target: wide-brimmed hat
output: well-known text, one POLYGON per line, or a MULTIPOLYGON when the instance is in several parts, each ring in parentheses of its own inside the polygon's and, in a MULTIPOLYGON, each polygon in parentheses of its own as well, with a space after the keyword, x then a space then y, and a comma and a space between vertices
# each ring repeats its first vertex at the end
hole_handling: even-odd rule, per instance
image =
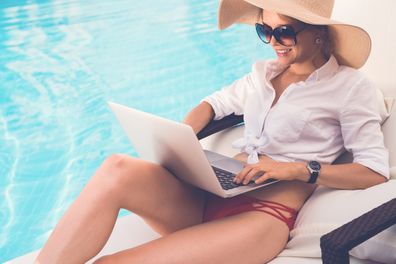
POLYGON ((242 23, 252 25, 263 22, 260 20, 262 9, 288 16, 309 24, 316 25, 328 25, 329 31, 329 36, 333 44, 333 54, 336 58, 339 64, 357 68, 362 67, 368 58, 371 48, 371 40, 369 34, 362 28, 330 19, 334 4, 334 0, 220 0, 218 15, 218 26, 220 30, 224 29, 235 23, 242 23))

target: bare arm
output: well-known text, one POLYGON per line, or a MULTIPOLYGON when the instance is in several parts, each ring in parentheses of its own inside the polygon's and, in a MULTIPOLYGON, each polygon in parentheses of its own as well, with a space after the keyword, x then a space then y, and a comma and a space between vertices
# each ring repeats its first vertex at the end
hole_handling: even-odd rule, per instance
MULTIPOLYGON (((323 164, 317 181, 317 184, 333 188, 344 189, 364 189, 381 183, 386 182, 386 178, 370 169, 358 163, 351 163, 347 164, 341 164, 333 165, 323 164)), ((282 180, 299 180, 305 182, 307 182, 309 178, 309 172, 304 162, 278 162, 268 158, 264 159, 260 159, 260 162, 256 164, 246 165, 244 169, 237 176, 237 182, 242 182, 247 183, 255 176, 260 173, 264 172, 264 175, 257 180, 256 183, 261 183, 270 178, 282 180)))
POLYGON ((188 113, 183 122, 184 123, 190 125, 193 129, 195 133, 197 133, 203 129, 214 117, 214 112, 210 104, 206 102, 202 102, 188 113))
MULTIPOLYGON (((358 163, 349 163, 347 164, 327 165, 322 165, 319 176, 317 180, 317 184, 340 189, 363 189, 385 182, 386 178, 372 170, 358 163)), ((304 181, 308 181, 309 177, 309 173, 307 169, 305 164, 303 164, 303 168, 301 168, 301 174, 299 179, 304 181)))

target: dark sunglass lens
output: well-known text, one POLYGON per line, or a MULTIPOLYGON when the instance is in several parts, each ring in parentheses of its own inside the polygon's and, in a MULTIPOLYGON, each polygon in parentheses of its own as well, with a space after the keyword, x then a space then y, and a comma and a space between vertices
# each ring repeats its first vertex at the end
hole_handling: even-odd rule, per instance
POLYGON ((268 44, 270 42, 272 34, 272 30, 270 30, 266 27, 261 24, 256 24, 256 31, 259 37, 264 43, 268 44))
POLYGON ((289 26, 283 26, 276 28, 274 31, 274 35, 278 42, 283 45, 288 46, 294 46, 296 43, 296 34, 293 28, 289 26))

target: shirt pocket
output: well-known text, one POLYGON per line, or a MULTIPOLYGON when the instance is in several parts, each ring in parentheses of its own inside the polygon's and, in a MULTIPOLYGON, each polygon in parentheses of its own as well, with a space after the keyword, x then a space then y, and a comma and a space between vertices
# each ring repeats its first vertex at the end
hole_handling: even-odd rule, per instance
POLYGON ((265 124, 265 131, 268 137, 280 143, 289 143, 296 142, 301 136, 303 130, 307 123, 310 116, 311 112, 303 107, 288 103, 282 103, 272 108, 267 117, 265 124))

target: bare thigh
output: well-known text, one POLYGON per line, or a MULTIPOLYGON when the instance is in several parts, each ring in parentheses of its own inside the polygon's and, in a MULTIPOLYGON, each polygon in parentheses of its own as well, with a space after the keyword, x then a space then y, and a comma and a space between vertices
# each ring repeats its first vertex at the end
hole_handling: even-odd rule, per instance
POLYGON ((183 228, 201 223, 204 206, 204 192, 199 189, 181 181, 163 167, 146 161, 120 154, 117 154, 110 157, 104 162, 95 175, 91 184, 96 184, 102 182, 96 186, 101 186, 105 185, 114 187, 107 188, 109 195, 117 197, 121 208, 125 208, 142 217, 151 227, 162 235, 170 233, 183 228))
MULTIPOLYGON (((209 222, 188 227, 135 248, 130 249, 99 259, 97 263, 204 263, 265 263, 276 257, 284 248, 289 238, 289 229, 285 223, 267 213, 255 211, 250 211, 209 222)), ((262 189, 246 194, 264 200, 268 200, 282 203, 298 211, 314 189, 311 185, 294 181, 290 181, 269 186, 265 189, 262 189)))
POLYGON ((287 242, 289 231, 286 225, 269 215, 259 212, 247 212, 241 214, 228 217, 187 228, 150 242, 135 248, 125 250, 115 254, 101 258, 96 263, 104 264, 109 263, 116 263, 120 264, 127 263, 157 263, 155 264, 176 263, 214 263, 219 264, 224 263, 231 264, 250 263, 248 264, 260 263, 260 264, 268 262, 281 252, 285 246, 287 242))

